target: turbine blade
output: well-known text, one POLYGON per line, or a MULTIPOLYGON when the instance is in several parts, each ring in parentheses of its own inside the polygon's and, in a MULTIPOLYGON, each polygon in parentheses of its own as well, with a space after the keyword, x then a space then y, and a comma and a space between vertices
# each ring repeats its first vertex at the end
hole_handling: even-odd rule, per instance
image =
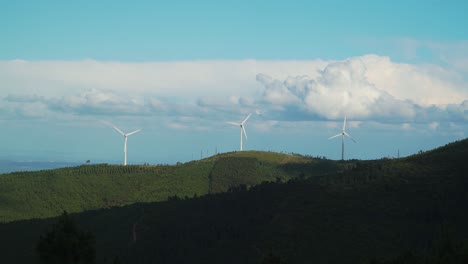
POLYGON ((129 136, 138 132, 142 130, 141 128, 140 130, 138 130, 128 133, 127 136, 129 136))
POLYGON ((250 117, 252 113, 251 113, 241 122, 242 126, 250 117))
POLYGON ((241 124, 233 122, 225 122, 228 124, 237 125, 235 126, 240 126, 241 124))
POLYGON ((346 123, 346 117, 345 115, 344 119, 342 131, 345 131, 346 123))
POLYGON ((115 126, 112 127, 119 132, 122 136, 125 136, 125 132, 124 134, 120 129, 115 126))
POLYGON ((341 133, 339 134, 338 134, 327 139, 332 139, 342 135, 342 133, 341 133))
POLYGON ((247 139, 247 134, 246 133, 245 126, 242 126, 242 130, 244 134, 246 139, 247 139))
POLYGON ((357 143, 348 133, 344 132, 345 135, 350 138, 353 142, 357 143))

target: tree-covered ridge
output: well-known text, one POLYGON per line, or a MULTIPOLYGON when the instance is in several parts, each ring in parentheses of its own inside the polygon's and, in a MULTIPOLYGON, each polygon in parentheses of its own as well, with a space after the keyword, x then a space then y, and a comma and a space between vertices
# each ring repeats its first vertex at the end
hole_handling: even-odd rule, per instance
POLYGON ((34 172, 19 172, 0 175, 0 223, 22 219, 55 217, 64 210, 75 212, 126 205, 138 202, 147 202, 164 201, 171 197, 188 197, 199 196, 211 193, 225 192, 231 189, 252 187, 263 182, 279 181, 283 182, 293 179, 308 179, 316 183, 335 186, 342 185, 349 185, 361 186, 365 183, 378 182, 405 182, 420 176, 424 177, 425 172, 449 174, 453 169, 468 171, 467 164, 464 159, 466 152, 468 141, 462 140, 437 149, 420 153, 406 158, 365 161, 352 160, 343 162, 317 158, 271 152, 253 151, 233 152, 216 155, 202 160, 176 165, 158 165, 154 166, 136 165, 123 166, 102 164, 98 165, 90 165, 34 172))
MULTIPOLYGON (((465 159, 468 154, 468 139, 435 150, 421 153, 407 158, 366 161, 333 161, 321 159, 313 159, 303 163, 272 163, 244 156, 229 157, 218 155, 209 160, 194 162, 195 168, 199 163, 212 164, 208 175, 215 176, 217 186, 227 192, 214 191, 209 194, 192 198, 176 197, 167 201, 148 203, 139 203, 127 206, 96 210, 73 215, 82 226, 96 235, 97 261, 119 258, 124 263, 249 263, 256 264, 269 259, 279 259, 285 263, 464 263, 468 242, 467 178, 465 159), (256 171, 265 172, 257 176, 262 183, 249 186, 231 180, 256 171), (288 180, 280 177, 284 174, 295 176, 288 180), (453 259, 448 262, 437 262, 439 259, 453 259), (269 168, 276 168, 276 172, 270 175, 269 168), (411 262, 415 255, 421 262, 411 262), (436 262, 423 262, 426 257, 436 262)), ((7 249, 3 256, 4 263, 32 263, 35 257, 34 248, 39 236, 52 224, 52 219, 13 222, 0 225, 0 247, 7 249)))
POLYGON ((37 172, 22 172, 0 175, 0 223, 19 219, 42 218, 55 216, 66 210, 70 212, 78 212, 87 210, 120 206, 140 202, 164 201, 171 195, 190 196, 206 194, 208 190, 208 175, 213 165, 212 163, 189 163, 170 167, 165 165, 157 166, 84 165, 77 167, 41 171, 37 172))
POLYGON ((242 158, 253 158, 259 161, 263 162, 267 162, 276 164, 293 163, 307 163, 312 161, 312 158, 296 154, 287 154, 268 151, 245 151, 239 152, 235 152, 230 152, 217 155, 211 157, 204 160, 208 161, 217 160, 221 158, 227 158, 231 157, 242 158))
POLYGON ((95 209, 126 205, 138 202, 148 202, 163 201, 171 197, 190 197, 203 195, 214 192, 224 192, 242 185, 251 186, 258 184, 264 181, 275 181, 279 177, 283 182, 299 175, 297 171, 285 169, 285 164, 306 164, 320 162, 313 159, 295 155, 280 154, 272 152, 245 151, 221 154, 198 161, 174 165, 131 165, 127 166, 103 164, 82 166, 32 172, 18 172, 0 175, 0 222, 5 222, 23 219, 52 217, 58 215, 65 210, 71 213, 95 209))

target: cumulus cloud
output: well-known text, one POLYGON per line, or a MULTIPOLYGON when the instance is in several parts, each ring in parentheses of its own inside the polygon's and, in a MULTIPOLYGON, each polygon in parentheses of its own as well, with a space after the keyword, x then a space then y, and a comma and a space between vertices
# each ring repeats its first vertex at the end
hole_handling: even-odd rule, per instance
POLYGON ((273 105, 272 109, 276 110, 291 111, 290 116, 297 116, 299 111, 305 119, 316 119, 317 117, 325 119, 337 119, 347 115, 360 120, 379 120, 383 122, 403 122, 434 118, 454 120, 466 120, 466 101, 459 101, 468 98, 468 92, 452 83, 443 81, 450 75, 432 67, 425 67, 419 68, 409 65, 393 64, 388 58, 371 55, 339 61, 331 62, 314 79, 307 76, 290 77, 284 80, 273 79, 269 76, 262 74, 257 75, 257 79, 265 88, 262 98, 264 104, 273 105), (418 84, 423 87, 418 86, 415 80, 427 80, 428 85, 418 84))
POLYGON ((265 90, 263 94, 263 98, 265 101, 274 105, 292 105, 299 102, 299 98, 290 91, 284 82, 279 81, 274 79, 267 75, 263 74, 258 74, 256 79, 265 86, 265 90))
MULTIPOLYGON (((261 117, 265 122, 262 126, 266 128, 276 125, 280 121, 338 120, 347 114, 352 120, 401 123, 420 122, 467 122, 468 96, 466 76, 458 71, 451 71, 436 65, 393 63, 388 57, 368 55, 338 61, 313 60, 309 61, 258 61, 254 60, 222 61, 153 62, 143 63, 103 62, 90 60, 80 61, 0 61, 0 84, 3 96, 0 100, 1 115, 44 116, 51 118, 55 115, 94 116, 152 116, 193 117, 216 122, 240 117, 251 112, 261 113, 261 117)), ((183 122, 175 121, 171 127, 181 129, 190 127, 183 122)))
POLYGON ((317 115, 326 119, 334 119, 341 118, 345 115, 351 115, 356 118, 362 119, 366 119, 370 117, 391 117, 396 116, 407 119, 414 116, 414 112, 409 102, 397 100, 385 91, 378 88, 369 81, 366 76, 366 68, 364 63, 359 59, 348 60, 330 63, 321 73, 319 77, 314 79, 310 79, 304 76, 296 77, 291 77, 283 81, 273 80, 267 76, 259 75, 257 80, 265 86, 265 91, 263 98, 265 102, 277 105, 290 106, 294 106, 309 114, 313 117, 317 115))
POLYGON ((400 100, 410 100, 418 104, 426 106, 433 105, 440 105, 454 103, 460 103, 468 98, 468 90, 466 89, 465 76, 461 73, 456 71, 452 71, 437 65, 419 65, 400 63, 394 63, 387 57, 368 55, 361 58, 364 62, 366 66, 366 75, 369 82, 386 91, 400 100))

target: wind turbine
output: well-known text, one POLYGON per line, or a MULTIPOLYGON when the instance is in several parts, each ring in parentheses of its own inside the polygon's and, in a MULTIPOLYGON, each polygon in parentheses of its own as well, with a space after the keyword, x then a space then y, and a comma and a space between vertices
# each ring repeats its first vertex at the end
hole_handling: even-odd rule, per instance
POLYGON ((344 160, 344 138, 345 136, 349 137, 352 141, 356 143, 356 142, 348 133, 347 134, 345 130, 346 124, 346 117, 345 115, 343 125, 341 133, 338 134, 329 138, 330 139, 340 136, 342 137, 342 156, 341 154, 342 160, 344 160))
POLYGON ((142 129, 134 131, 129 133, 125 133, 120 130, 120 129, 115 126, 112 127, 119 132, 125 138, 124 145, 124 165, 127 165, 127 144, 128 136, 129 136, 138 132, 142 129))
POLYGON ((243 149, 243 135, 244 133, 246 140, 247 138, 247 133, 246 135, 245 125, 244 125, 249 118, 250 118, 251 114, 251 113, 240 123, 230 122, 226 122, 233 125, 240 126, 240 151, 244 150, 243 149))

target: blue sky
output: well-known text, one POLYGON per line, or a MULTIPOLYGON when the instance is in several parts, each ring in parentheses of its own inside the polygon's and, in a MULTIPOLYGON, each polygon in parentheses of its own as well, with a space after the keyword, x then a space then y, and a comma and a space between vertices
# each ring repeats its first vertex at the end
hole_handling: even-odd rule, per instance
POLYGON ((403 156, 466 137, 468 125, 468 4, 464 1, 228 1, 137 1, 84 1, 69 3, 62 1, 0 1, 0 119, 2 142, 0 158, 9 159, 121 162, 123 140, 110 124, 127 131, 143 128, 142 132, 129 137, 129 163, 171 163, 214 154, 239 149, 238 128, 227 126, 226 121, 240 121, 249 113, 254 113, 246 125, 249 138, 244 149, 273 150, 323 156, 335 159, 340 158, 340 141, 326 139, 339 132, 344 114, 349 118, 348 131, 359 143, 346 142, 346 157, 365 159, 396 155, 398 148, 403 156))
POLYGON ((1 15, 2 19, 1 33, 4 40, 0 55, 4 59, 55 59, 64 60, 90 58, 98 60, 139 61, 210 59, 326 59, 340 59, 368 53, 391 52, 391 43, 384 45, 372 45, 371 40, 411 39, 421 41, 448 41, 467 40, 468 34, 462 26, 467 24, 466 14, 468 7, 464 1, 264 1, 141 1, 131 4, 126 1, 82 1, 74 3, 55 1, 2 1, 1 15))

